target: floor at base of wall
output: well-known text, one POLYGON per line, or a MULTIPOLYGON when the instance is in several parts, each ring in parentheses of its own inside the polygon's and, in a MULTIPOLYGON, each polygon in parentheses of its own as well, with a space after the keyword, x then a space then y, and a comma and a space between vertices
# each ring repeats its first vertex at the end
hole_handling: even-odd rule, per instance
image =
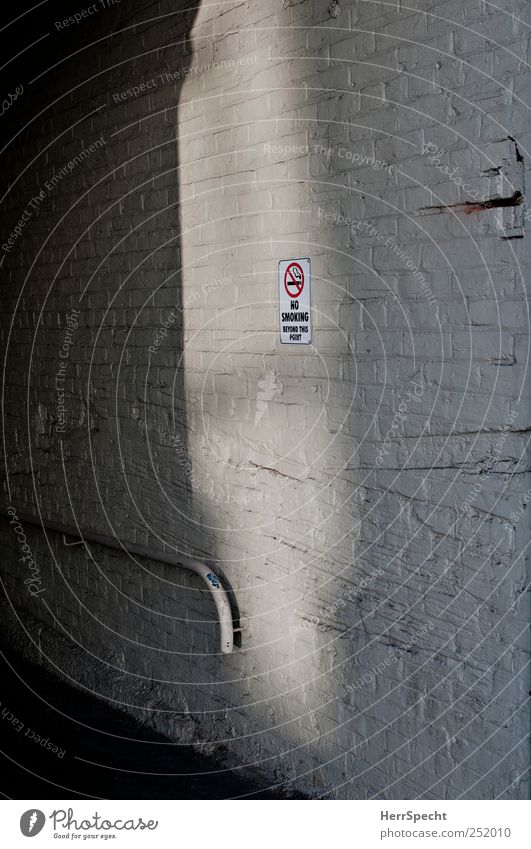
POLYGON ((127 716, 99 700, 71 687, 42 669, 29 664, 0 644, 1 699, 0 722, 1 777, 0 790, 4 798, 21 799, 227 799, 232 798, 267 799, 298 798, 290 794, 268 789, 234 771, 224 769, 212 759, 199 754, 190 746, 176 745, 135 723, 127 716))

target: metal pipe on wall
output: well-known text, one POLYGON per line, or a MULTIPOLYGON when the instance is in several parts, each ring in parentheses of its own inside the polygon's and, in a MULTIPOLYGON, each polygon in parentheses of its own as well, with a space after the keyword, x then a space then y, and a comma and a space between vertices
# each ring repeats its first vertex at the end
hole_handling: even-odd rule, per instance
MULTIPOLYGON (((20 521, 44 529, 59 533, 86 542, 98 545, 184 569, 199 575, 207 586, 214 601, 218 615, 220 630, 220 647, 221 653, 232 653, 234 646, 234 630, 232 612, 228 595, 218 575, 205 563, 184 557, 180 557, 162 552, 154 551, 145 546, 126 542, 92 531, 88 533, 63 524, 47 520, 41 521, 31 516, 23 514, 17 514, 20 521)), ((9 518, 9 514, 2 508, 0 513, 9 518)))

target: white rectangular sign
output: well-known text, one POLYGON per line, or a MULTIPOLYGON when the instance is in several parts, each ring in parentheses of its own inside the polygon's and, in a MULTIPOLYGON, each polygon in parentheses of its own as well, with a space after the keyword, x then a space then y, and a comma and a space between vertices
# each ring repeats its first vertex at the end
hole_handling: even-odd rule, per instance
POLYGON ((279 260, 278 273, 280 328, 280 341, 284 344, 310 344, 312 340, 311 297, 311 261, 310 258, 279 260))

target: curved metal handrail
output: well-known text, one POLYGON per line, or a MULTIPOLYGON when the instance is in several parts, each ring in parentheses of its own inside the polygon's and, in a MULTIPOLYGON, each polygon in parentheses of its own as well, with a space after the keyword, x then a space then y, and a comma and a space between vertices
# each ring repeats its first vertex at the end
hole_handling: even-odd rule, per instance
MULTIPOLYGON (((204 562, 152 550, 145 546, 126 542, 92 531, 88 532, 55 522, 46 520, 42 521, 25 514, 16 514, 19 521, 75 538, 82 542, 88 542, 177 567, 193 572, 201 577, 208 587, 214 601, 217 610, 220 628, 220 643, 221 653, 232 653, 234 648, 234 629, 232 612, 228 595, 222 584, 220 577, 204 562)), ((8 518, 11 516, 4 509, 0 509, 0 513, 8 518)))

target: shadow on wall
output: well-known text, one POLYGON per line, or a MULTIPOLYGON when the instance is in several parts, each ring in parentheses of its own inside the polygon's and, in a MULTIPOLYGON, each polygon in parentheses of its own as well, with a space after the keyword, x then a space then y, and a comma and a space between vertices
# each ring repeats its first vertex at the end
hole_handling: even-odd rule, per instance
MULTIPOLYGON (((32 25, 49 29, 51 48, 41 47, 16 71, 33 80, 10 113, 11 138, 6 138, 5 169, 6 197, 2 209, 3 272, 6 278, 2 329, 7 346, 4 409, 6 483, 4 500, 19 511, 154 547, 188 551, 188 526, 193 520, 192 482, 187 454, 187 419, 182 367, 184 299, 182 295, 177 128, 181 88, 192 59, 189 35, 200 3, 187 1, 180 12, 173 3, 133 3, 124 1, 85 20, 70 19, 71 10, 42 9, 32 25)), ((101 607, 112 620, 106 601, 115 597, 128 613, 123 624, 123 643, 144 633, 146 645, 157 647, 167 639, 194 651, 189 641, 196 630, 217 652, 218 634, 208 591, 197 588, 197 579, 139 562, 129 579, 138 585, 120 586, 120 574, 100 578, 85 598, 82 575, 74 570, 46 598, 51 610, 68 630, 76 620, 78 595, 88 604, 86 625, 101 607)), ((50 616, 37 601, 19 596, 20 604, 50 622, 50 616)), ((67 559, 47 540, 53 566, 58 574, 67 559)), ((97 557, 81 563, 98 574, 97 557)), ((114 636, 100 632, 100 647, 114 636)))

